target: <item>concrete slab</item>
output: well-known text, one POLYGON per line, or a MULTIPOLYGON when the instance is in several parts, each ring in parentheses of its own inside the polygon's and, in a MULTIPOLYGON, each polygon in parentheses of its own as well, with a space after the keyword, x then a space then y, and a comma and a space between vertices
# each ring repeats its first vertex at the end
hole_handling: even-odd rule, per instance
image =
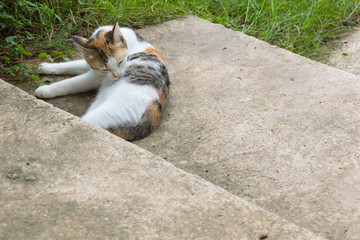
POLYGON ((314 234, 239 198, 232 194, 198 177, 176 168, 171 164, 156 156, 105 131, 90 125, 75 116, 53 107, 0 80, 0 233, 1 239, 266 239, 321 239, 314 234))
MULTIPOLYGON (((242 34, 194 17, 188 17, 138 31, 164 54, 169 64, 172 84, 170 97, 159 128, 150 137, 134 143, 166 159, 178 167, 198 175, 236 194, 310 230, 330 239, 357 239, 360 234, 360 225, 358 221, 360 216, 359 133, 359 78, 352 75, 309 60, 242 34)), ((51 100, 53 104, 75 114, 81 115, 91 98, 60 98, 51 100), (80 109, 77 100, 82 102, 80 109)))
POLYGON ((169 103, 159 129, 152 135, 136 144, 166 159, 178 167, 198 175, 225 189, 314 232, 330 239, 358 239, 360 235, 360 159, 359 155, 360 137, 360 79, 352 74, 312 61, 245 35, 194 17, 191 17, 148 28, 141 32, 147 40, 155 44, 169 61, 172 85, 169 103))

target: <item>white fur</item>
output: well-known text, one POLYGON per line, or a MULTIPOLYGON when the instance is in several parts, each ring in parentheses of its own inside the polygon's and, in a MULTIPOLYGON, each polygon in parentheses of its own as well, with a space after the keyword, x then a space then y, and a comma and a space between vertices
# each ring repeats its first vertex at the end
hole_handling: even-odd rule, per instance
POLYGON ((111 57, 108 61, 107 63, 110 70, 108 74, 107 75, 109 79, 113 80, 117 81, 116 80, 120 79, 122 75, 125 70, 123 66, 124 66, 126 62, 126 57, 123 61, 119 67, 118 62, 115 58, 111 57))
POLYGON ((42 63, 40 64, 39 69, 42 73, 47 74, 63 75, 61 74, 77 75, 82 74, 90 70, 90 66, 87 64, 85 60, 77 60, 75 61, 59 63, 42 63))
POLYGON ((127 43, 128 49, 128 53, 126 54, 130 55, 139 52, 141 52, 150 47, 154 48, 152 45, 144 41, 142 42, 138 42, 135 32, 131 29, 127 28, 120 28, 120 30, 124 37, 127 43))
MULTIPOLYGON (((52 98, 60 96, 63 96, 76 93, 85 92, 94 89, 98 88, 101 84, 101 83, 104 78, 104 76, 93 70, 88 71, 82 74, 65 80, 54 83, 55 84, 41 86, 35 90, 35 95, 40 98, 52 98)), ((53 68, 56 70, 56 67, 53 68)))
POLYGON ((103 86, 100 89, 96 99, 83 117, 84 120, 105 129, 112 128, 121 125, 136 125, 140 120, 144 112, 147 105, 153 100, 158 100, 158 94, 154 87, 145 85, 144 86, 134 85, 123 80, 118 82, 114 86, 109 85, 103 86))
MULTIPOLYGON (((116 59, 109 59, 108 63, 111 69, 109 74, 103 75, 94 70, 92 70, 85 60, 81 60, 62 63, 41 63, 39 69, 46 74, 82 74, 50 85, 40 87, 35 91, 35 95, 40 98, 50 98, 87 91, 93 89, 100 88, 95 100, 82 118, 86 121, 102 128, 107 129, 121 125, 136 125, 140 120, 144 112, 147 105, 153 100, 158 100, 159 97, 155 88, 147 85, 141 86, 128 83, 125 78, 118 79, 125 70, 127 63, 125 58, 119 67, 116 59)), ((127 56, 134 53, 143 51, 147 48, 152 46, 146 42, 138 42, 134 31, 127 28, 119 28, 127 43, 128 50, 127 56)), ((93 37, 99 30, 106 29, 112 30, 112 26, 105 26, 99 28, 94 32, 93 37)))

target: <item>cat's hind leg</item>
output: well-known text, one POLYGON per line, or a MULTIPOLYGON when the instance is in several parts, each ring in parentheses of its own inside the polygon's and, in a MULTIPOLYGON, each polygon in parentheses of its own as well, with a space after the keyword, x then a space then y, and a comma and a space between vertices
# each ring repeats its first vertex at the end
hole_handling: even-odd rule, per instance
POLYGON ((60 81, 50 85, 45 85, 40 87, 35 90, 35 95, 40 98, 50 98, 72 94, 83 92, 98 88, 103 80, 104 76, 93 70, 92 70, 80 75, 60 81))
POLYGON ((109 88, 109 86, 107 87, 102 87, 100 88, 94 101, 90 106, 87 111, 87 113, 92 111, 100 106, 107 100, 109 95, 111 91, 111 85, 109 88))
POLYGON ((151 86, 143 85, 145 86, 136 85, 123 82, 112 88, 101 88, 96 100, 82 118, 84 120, 104 129, 114 128, 126 125, 137 125, 141 119, 148 104, 154 100, 158 101, 158 95, 156 90, 151 86))
POLYGON ((65 62, 59 63, 49 63, 45 62, 40 64, 38 69, 44 74, 62 75, 66 74, 73 75, 77 75, 82 74, 90 70, 91 69, 90 67, 85 60, 76 60, 74 61, 65 62))

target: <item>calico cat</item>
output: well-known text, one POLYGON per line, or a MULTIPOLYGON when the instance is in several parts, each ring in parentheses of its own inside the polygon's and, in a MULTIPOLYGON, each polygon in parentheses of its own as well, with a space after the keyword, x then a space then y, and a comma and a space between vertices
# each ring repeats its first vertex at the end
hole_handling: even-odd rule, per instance
POLYGON ((83 51, 85 59, 61 63, 41 63, 39 67, 40 71, 45 74, 73 74, 77 76, 53 84, 41 86, 35 90, 35 95, 40 98, 50 98, 88 91, 94 89, 99 89, 95 100, 81 119, 100 127, 109 130, 115 134, 129 141, 141 139, 149 135, 159 123, 161 112, 164 108, 169 92, 170 81, 165 60, 155 48, 134 31, 128 28, 120 28, 117 23, 113 26, 103 26, 94 31, 90 39, 74 36, 73 40, 83 51))

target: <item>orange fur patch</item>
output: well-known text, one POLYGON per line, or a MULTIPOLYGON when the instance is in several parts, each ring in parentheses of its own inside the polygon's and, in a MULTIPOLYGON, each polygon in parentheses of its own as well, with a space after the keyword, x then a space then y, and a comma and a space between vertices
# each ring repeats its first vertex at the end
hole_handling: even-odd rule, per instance
POLYGON ((169 94, 169 89, 168 84, 167 86, 164 80, 163 82, 164 87, 165 85, 166 93, 165 97, 166 99, 169 94))
POLYGON ((151 127, 154 128, 158 126, 160 121, 160 116, 161 114, 157 101, 154 101, 150 102, 145 111, 146 112, 148 112, 149 110, 151 118, 150 119, 151 122, 150 123, 151 127))
POLYGON ((133 126, 125 127, 124 128, 120 127, 116 129, 110 129, 110 132, 128 141, 132 141, 136 140, 141 139, 149 135, 152 131, 155 128, 159 125, 161 112, 160 107, 158 101, 152 100, 147 106, 141 120, 137 126, 133 126))
POLYGON ((86 52, 84 52, 84 58, 86 61, 92 68, 97 70, 103 74, 107 74, 105 73, 107 72, 101 71, 102 65, 101 61, 100 61, 95 57, 93 55, 86 52))
POLYGON ((107 41, 106 34, 111 31, 104 31, 104 30, 100 32, 99 33, 98 35, 91 39, 91 45, 100 49, 106 53, 107 55, 111 55, 115 57, 116 58, 124 58, 126 54, 126 46, 125 42, 122 46, 118 44, 106 43, 107 41))
POLYGON ((166 99, 166 97, 165 93, 164 93, 158 89, 157 88, 157 92, 159 96, 159 102, 162 108, 164 108, 166 99))
POLYGON ((102 30, 104 31, 100 31, 95 37, 91 39, 91 45, 93 45, 95 47, 99 48, 104 51, 107 55, 111 55, 110 48, 106 46, 106 43, 105 45, 107 38, 106 40, 105 34, 109 32, 109 31, 102 30))
POLYGON ((135 139, 135 137, 131 134, 128 132, 121 129, 111 129, 110 132, 115 135, 128 141, 134 141, 135 139))
POLYGON ((112 56, 118 60, 119 61, 125 58, 126 56, 126 44, 119 44, 119 43, 115 45, 107 41, 106 34, 110 32, 111 31, 107 31, 103 30, 104 31, 101 31, 89 41, 89 46, 88 44, 87 49, 91 51, 85 51, 84 53, 84 57, 88 64, 93 68, 97 70, 103 74, 107 74, 107 72, 101 70, 108 67, 104 62, 99 59, 97 55, 93 53, 92 49, 96 48, 101 50, 102 51, 108 56, 112 56))
POLYGON ((145 53, 149 53, 154 55, 158 58, 165 64, 165 65, 167 69, 167 64, 165 60, 161 54, 156 50, 153 48, 150 47, 144 50, 145 53))

